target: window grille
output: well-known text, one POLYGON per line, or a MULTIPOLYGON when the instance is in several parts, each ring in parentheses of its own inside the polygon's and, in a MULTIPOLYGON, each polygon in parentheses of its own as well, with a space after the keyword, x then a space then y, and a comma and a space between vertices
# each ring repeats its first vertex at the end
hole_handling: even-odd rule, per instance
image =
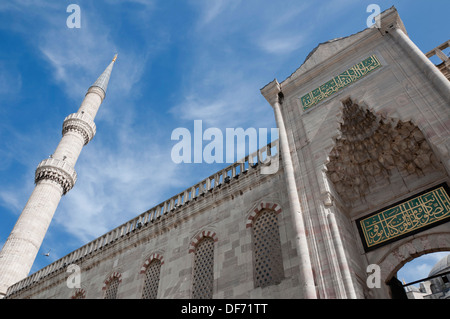
POLYGON ((105 294, 105 299, 116 299, 117 295, 117 292, 119 284, 120 283, 119 278, 115 277, 108 283, 105 294))
POLYGON ((277 216, 277 214, 273 211, 267 211, 267 210, 260 213, 256 218, 253 225, 253 235, 254 269, 254 281, 255 287, 264 287, 279 284, 284 277, 283 263, 282 261, 281 246, 277 216))
POLYGON ((192 298, 197 299, 212 299, 213 292, 214 270, 214 242, 213 238, 209 237, 204 237, 197 245, 194 254, 193 281, 192 298))
POLYGON ((156 299, 157 297, 159 282, 160 278, 161 262, 159 259, 154 259, 149 265, 145 273, 145 279, 143 291, 142 295, 142 299, 156 299))

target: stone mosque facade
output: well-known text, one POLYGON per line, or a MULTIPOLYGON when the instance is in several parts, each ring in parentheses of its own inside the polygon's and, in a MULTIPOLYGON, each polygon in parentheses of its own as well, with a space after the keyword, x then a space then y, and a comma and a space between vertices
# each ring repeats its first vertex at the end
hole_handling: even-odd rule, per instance
POLYGON ((52 157, 40 163, 35 176, 36 187, 0 254, 0 294, 7 299, 82 299, 174 299, 288 298, 309 299, 359 299, 396 298, 399 285, 395 274, 408 261, 427 253, 450 250, 450 60, 442 51, 449 46, 449 40, 425 55, 411 40, 396 9, 392 7, 381 14, 381 24, 352 35, 319 44, 293 74, 280 83, 275 79, 260 90, 273 110, 280 139, 210 176, 36 272, 28 274, 43 238, 61 197, 73 187, 76 180, 75 163, 82 149, 96 134, 94 118, 104 97, 115 59, 89 90, 78 111, 64 119, 62 139, 52 157), (428 58, 435 55, 443 62, 436 66, 428 58), (379 278, 379 286, 369 284, 373 278, 379 278))

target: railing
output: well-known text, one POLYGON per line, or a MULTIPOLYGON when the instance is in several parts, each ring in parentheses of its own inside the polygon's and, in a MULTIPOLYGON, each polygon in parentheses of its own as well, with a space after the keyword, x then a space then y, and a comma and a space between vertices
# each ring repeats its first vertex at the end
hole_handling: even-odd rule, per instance
POLYGON ((59 183, 63 189, 63 194, 65 194, 73 187, 76 182, 77 178, 77 174, 73 167, 65 161, 54 158, 48 158, 40 162, 35 172, 35 183, 43 179, 50 179, 55 181, 59 183))
POLYGON ((96 251, 101 249, 108 244, 130 233, 135 230, 149 225, 160 219, 164 218, 176 209, 198 198, 221 185, 231 183, 233 178, 253 170, 257 170, 264 166, 271 165, 272 161, 276 158, 278 166, 279 156, 279 150, 278 139, 266 146, 225 168, 180 193, 157 205, 129 221, 121 225, 47 266, 9 287, 7 296, 27 287, 38 281, 42 278, 96 251))
POLYGON ((435 66, 443 73, 446 78, 450 80, 450 58, 442 51, 450 47, 450 40, 447 40, 447 41, 425 54, 428 59, 433 58, 431 57, 436 56, 443 62, 438 64, 435 66))

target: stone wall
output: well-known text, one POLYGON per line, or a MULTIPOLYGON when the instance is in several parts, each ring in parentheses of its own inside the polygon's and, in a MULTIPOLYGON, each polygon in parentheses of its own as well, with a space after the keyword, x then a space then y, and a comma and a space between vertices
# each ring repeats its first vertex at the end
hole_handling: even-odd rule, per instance
MULTIPOLYGON (((191 298, 193 258, 193 253, 196 243, 203 237, 212 237, 214 241, 214 281, 213 298, 302 298, 298 280, 298 263, 296 251, 291 239, 295 237, 290 219, 282 167, 274 174, 261 174, 261 164, 257 166, 249 166, 245 173, 236 173, 229 181, 213 187, 197 198, 183 204, 164 215, 146 223, 143 213, 141 226, 128 227, 129 231, 117 237, 104 235, 51 265, 39 271, 40 275, 33 275, 11 287, 8 292, 8 298, 70 298, 77 295, 87 298, 104 298, 106 284, 116 277, 121 279, 116 298, 141 298, 145 277, 143 270, 150 260, 156 256, 162 261, 158 294, 158 298, 191 298), (282 263, 284 277, 280 284, 256 288, 253 279, 253 260, 252 221, 262 210, 273 210, 277 216, 280 236, 282 263), (75 264, 81 268, 81 288, 68 288, 67 283, 73 273, 67 271, 70 264, 75 264), (106 238, 94 249, 88 248, 102 238, 106 238)), ((110 234, 119 233, 114 230, 110 234)), ((117 230, 123 229, 120 225, 117 230)))

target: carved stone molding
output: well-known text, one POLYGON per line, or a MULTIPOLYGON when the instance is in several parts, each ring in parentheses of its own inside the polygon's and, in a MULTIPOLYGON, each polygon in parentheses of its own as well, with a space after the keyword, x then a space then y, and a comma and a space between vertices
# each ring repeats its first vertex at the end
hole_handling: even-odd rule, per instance
POLYGON ((83 113, 73 113, 66 117, 63 124, 62 135, 69 131, 79 132, 83 137, 85 146, 95 136, 96 130, 96 126, 94 122, 87 114, 83 113))
POLYGON ((53 181, 57 183, 62 187, 63 191, 63 196, 72 189, 75 184, 77 179, 77 175, 73 167, 72 167, 67 163, 61 160, 50 158, 42 161, 38 166, 35 173, 35 181, 36 185, 39 181, 47 179, 53 181))

